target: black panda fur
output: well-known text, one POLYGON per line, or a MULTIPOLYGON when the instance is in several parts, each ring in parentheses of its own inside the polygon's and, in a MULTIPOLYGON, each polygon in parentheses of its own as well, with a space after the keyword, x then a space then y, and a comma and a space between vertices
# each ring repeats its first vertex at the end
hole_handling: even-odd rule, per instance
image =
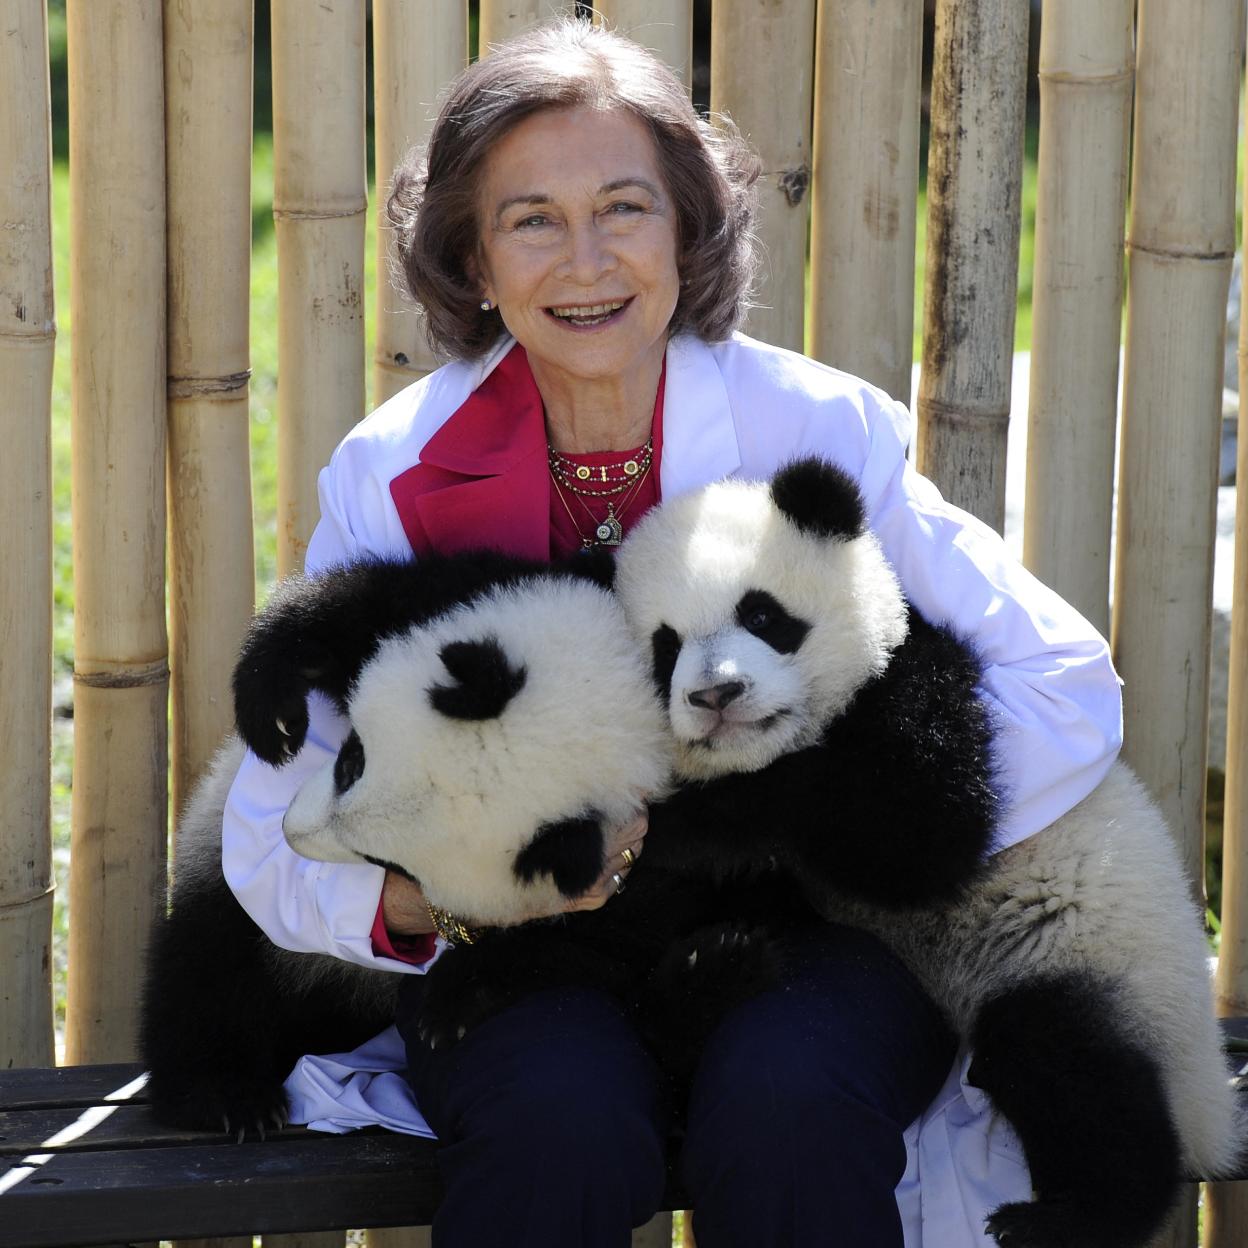
POLYGON ((1121 763, 1095 792, 1047 830, 992 855, 1002 798, 994 778, 991 729, 976 691, 981 665, 971 646, 919 616, 906 602, 874 538, 866 531, 857 486, 834 466, 805 460, 782 471, 771 485, 728 482, 665 504, 640 522, 621 554, 615 585, 668 704, 684 787, 652 811, 646 854, 654 864, 709 859, 742 864, 762 854, 782 863, 825 917, 876 932, 908 963, 974 1054, 970 1075, 1015 1126, 1031 1168, 1036 1199, 997 1209, 986 1228, 1007 1248, 1139 1248, 1163 1225, 1186 1169, 1215 1175, 1234 1164, 1243 1140, 1214 1023, 1203 932, 1164 821, 1121 763), (768 685, 811 692, 810 704, 769 711, 768 685), (780 617, 799 645, 763 646, 770 617, 780 617), (776 605, 755 618, 742 607, 765 597, 776 605), (841 663, 860 673, 824 680, 841 663))
MULTIPOLYGON (((492 871, 467 884, 471 896, 487 891, 497 922, 524 918, 523 906, 580 894, 602 871, 604 821, 620 821, 666 780, 669 755, 657 704, 647 690, 646 671, 609 593, 610 562, 580 558, 563 569, 480 551, 413 562, 371 560, 284 583, 250 629, 233 679, 239 735, 258 757, 279 766, 299 751, 308 728, 307 696, 313 689, 331 696, 353 725, 333 764, 307 780, 291 805, 305 843, 338 860, 379 862, 415 878, 429 857, 461 854, 453 842, 462 830, 469 863, 474 835, 492 871), (388 770, 442 822, 460 799, 468 813, 430 850, 399 810, 403 844, 375 854, 342 843, 355 822, 385 829, 395 820, 360 803, 378 789, 388 751, 401 760, 388 770), (552 730, 565 745, 577 727, 576 755, 555 768, 548 744, 530 737, 525 714, 557 719, 561 703, 572 709, 552 730), (592 633, 598 649, 578 667, 562 658, 563 626, 592 633), (602 695, 613 712, 608 723, 585 724, 576 716, 584 698, 602 695), (419 752, 397 724, 404 716, 417 740, 421 729, 445 739, 443 755, 419 752)), ((321 955, 280 950, 265 937, 235 899, 221 871, 221 814, 243 750, 237 742, 223 750, 180 821, 170 912, 153 931, 140 1025, 140 1052, 150 1072, 149 1095, 158 1119, 176 1125, 262 1132, 285 1121, 283 1081, 301 1053, 350 1050, 394 1021, 400 975, 321 955)), ((431 901, 458 909, 456 892, 439 893, 440 868, 422 883, 431 901)))

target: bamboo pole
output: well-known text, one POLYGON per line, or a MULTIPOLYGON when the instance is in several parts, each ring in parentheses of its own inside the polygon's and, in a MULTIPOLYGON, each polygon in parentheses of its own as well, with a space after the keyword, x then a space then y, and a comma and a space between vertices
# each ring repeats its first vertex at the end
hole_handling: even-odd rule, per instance
MULTIPOLYGON (((1221 945, 1217 966, 1216 991, 1218 1013, 1223 1016, 1248 1016, 1248 501, 1248 434, 1241 402, 1236 475, 1237 489, 1245 498, 1237 499, 1228 699, 1226 777, 1223 826, 1221 945)), ((1206 1248, 1241 1248, 1248 1240, 1248 1185, 1241 1183, 1210 1184, 1206 1190, 1206 1248)), ((1240 395, 1248 393, 1248 318, 1241 315, 1238 354, 1240 395)))
POLYGON ((1129 276, 1113 627, 1114 656, 1125 683, 1125 755, 1156 795, 1181 846, 1195 893, 1202 897, 1203 806, 1206 764, 1210 612, 1226 295, 1234 247, 1235 164, 1242 0, 1223 0, 1194 7, 1181 0, 1142 0, 1139 11, 1133 176, 1128 252, 1129 276))
POLYGON ((711 108, 730 115, 759 153, 765 170, 760 182, 758 233, 764 257, 756 304, 750 311, 744 328, 756 338, 800 352, 804 343, 805 263, 809 201, 815 0, 745 0, 715 9, 712 16, 711 59, 711 108))
POLYGON ((1000 530, 1004 519, 1005 464, 1017 280, 1027 55, 1028 5, 1020 0, 937 0, 932 80, 923 351, 918 403, 917 467, 934 480, 947 499, 1000 530))
POLYGON ((366 1248, 431 1248, 431 1227, 406 1227, 404 1228, 373 1228, 366 1231, 365 1236, 366 1248))
POLYGON ((568 0, 480 0, 478 36, 479 55, 486 55, 490 46, 497 44, 536 25, 553 16, 573 13, 575 5, 568 0))
POLYGON ((52 879, 50 809, 50 773, 52 548, 50 420, 55 328, 52 278, 50 108, 46 0, 17 0, 0 35, 0 289, 0 443, 6 448, 0 466, 0 495, 4 508, 5 554, 0 560, 0 654, 4 655, 5 678, 0 684, 0 723, 10 726, 4 767, 0 769, 0 810, 5 811, 0 862, 0 1068, 54 1064, 51 980, 52 879))
POLYGON ((273 0, 272 9, 275 217, 279 281, 279 332, 278 573, 283 576, 300 569, 318 510, 315 479, 340 439, 364 415, 363 250, 367 206, 365 146, 365 0, 325 0, 312 6, 299 0, 273 0))
POLYGON ((1109 558, 1123 284, 1123 253, 1130 113, 1134 75, 1134 0, 1088 6, 1084 0, 1049 0, 1042 26, 1040 60, 1041 108, 1024 551, 1025 565, 1086 615, 1104 634, 1109 632, 1109 558))
POLYGON ((417 7, 400 0, 373 0, 373 39, 375 90, 375 165, 377 172, 377 292, 374 364, 374 401, 379 404, 437 366, 411 305, 388 275, 392 266, 392 231, 386 218, 385 201, 392 172, 409 148, 425 149, 440 89, 467 64, 467 22, 464 7, 453 3, 417 7))
POLYGON ((165 0, 165 50, 168 249, 168 473, 173 807, 178 811, 231 724, 230 673, 254 604, 248 429, 252 1, 239 0, 193 5, 165 0))
POLYGON ((168 678, 164 593, 165 482, 165 201, 161 10, 160 0, 68 0, 72 318, 73 547, 75 594, 75 746, 72 815, 71 913, 66 1048, 70 1063, 114 1061, 132 1058, 145 945, 163 893, 166 832, 166 725, 168 678))
POLYGON ((692 62, 692 0, 601 0, 594 8, 600 20, 607 26, 651 51, 675 73, 687 87, 691 84, 692 62))
POLYGON ((881 5, 874 0, 820 0, 816 49, 813 201, 811 234, 812 352, 818 359, 866 379, 908 405, 911 397, 916 206, 918 189, 923 0, 881 5))
POLYGON ((300 1232, 263 1235, 262 1240, 263 1248, 344 1248, 346 1233, 340 1230, 326 1231, 300 1232))

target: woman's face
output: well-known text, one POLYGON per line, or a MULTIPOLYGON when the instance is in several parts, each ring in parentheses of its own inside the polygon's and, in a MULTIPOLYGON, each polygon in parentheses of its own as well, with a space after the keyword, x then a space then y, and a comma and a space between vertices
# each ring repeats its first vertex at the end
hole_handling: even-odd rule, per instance
POLYGON ((538 113, 520 122, 499 141, 485 162, 478 204, 479 277, 483 295, 497 304, 504 323, 534 362, 574 380, 604 380, 629 377, 644 361, 661 359, 679 291, 676 214, 661 176, 651 134, 641 121, 626 111, 605 112, 578 108, 538 113))

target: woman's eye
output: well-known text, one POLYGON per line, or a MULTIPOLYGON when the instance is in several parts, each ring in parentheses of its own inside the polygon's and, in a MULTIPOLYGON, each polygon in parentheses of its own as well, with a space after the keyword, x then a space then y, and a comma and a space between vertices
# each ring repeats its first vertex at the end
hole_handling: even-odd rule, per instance
POLYGON ((539 214, 534 214, 516 221, 514 228, 519 229, 539 227, 548 224, 548 218, 539 214))
POLYGON ((640 205, 629 201, 620 201, 610 204, 606 211, 610 215, 628 215, 643 212, 644 208, 640 205))

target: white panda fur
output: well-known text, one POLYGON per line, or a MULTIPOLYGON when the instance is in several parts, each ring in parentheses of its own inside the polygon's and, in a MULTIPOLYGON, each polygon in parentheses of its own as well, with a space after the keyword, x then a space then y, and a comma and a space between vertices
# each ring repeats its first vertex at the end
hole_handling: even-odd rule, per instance
POLYGON ((1183 864, 1158 808, 1126 765, 1119 762, 1093 793, 1045 830, 994 854, 989 874, 960 904, 888 913, 827 893, 820 907, 832 918, 874 931, 900 954, 951 1018, 959 1034, 967 1036, 982 1002, 1041 967, 1054 972, 1092 967, 1121 984, 1117 1004, 1129 1029, 1162 1068, 1170 1107, 1183 1148, 1183 1164, 1191 1174, 1229 1173, 1245 1144, 1215 1022, 1203 921, 1188 891, 1183 864))
POLYGON ((748 668, 752 679, 746 694, 732 705, 731 719, 708 744, 702 732, 711 717, 677 696, 668 702, 679 776, 693 780, 762 767, 780 754, 800 749, 817 739, 827 721, 839 714, 859 687, 881 671, 906 632, 906 614, 897 580, 872 535, 826 547, 823 576, 809 576, 810 542, 778 513, 764 488, 744 481, 725 481, 712 488, 667 501, 631 533, 617 563, 616 587, 641 645, 648 646, 653 629, 665 621, 684 638, 674 684, 687 688, 715 679, 729 679, 748 668), (782 656, 737 625, 733 614, 742 586, 757 569, 766 569, 766 587, 805 619, 836 620, 840 631, 817 629, 795 656, 782 656), (765 732, 754 731, 751 726, 784 706, 791 712, 765 732))
MULTIPOLYGON (((306 696, 316 689, 335 701, 352 726, 336 758, 304 781, 288 810, 284 829, 296 850, 331 862, 372 861, 415 877, 431 902, 476 922, 515 923, 585 891, 603 871, 604 833, 634 816, 670 776, 670 745, 646 666, 593 559, 561 569, 486 551, 411 561, 368 561, 285 582, 253 623, 234 674, 235 707, 240 736, 259 758, 279 767, 298 751, 308 728, 306 696)), ((152 935, 140 1030, 152 1104, 160 1120, 178 1125, 262 1131, 285 1120, 283 1080, 299 1054, 351 1049, 394 1020, 401 975, 273 946, 244 912, 225 883, 221 867, 222 812, 243 748, 237 740, 225 746, 188 805, 178 830, 171 911, 152 935)))
MULTIPOLYGON (((901 956, 967 1041, 983 1004, 1006 990, 1051 976, 1069 975, 1105 986, 1096 999, 1124 1035, 1130 1035, 1159 1073, 1185 1169, 1208 1176, 1228 1171, 1246 1146, 1214 1018, 1203 921, 1190 896, 1179 857, 1157 808, 1125 765, 1119 762, 1093 794, 1047 829, 997 854, 950 899, 914 904, 879 898, 806 874, 807 895, 828 918, 874 931, 901 956)), ((790 516, 768 483, 726 481, 665 503, 647 515, 626 541, 618 559, 616 588, 640 644, 653 646, 657 679, 670 666, 669 721, 676 742, 678 779, 695 781, 687 804, 693 809, 721 784, 747 772, 709 819, 708 841, 729 837, 731 817, 755 776, 759 784, 847 710, 858 713, 854 692, 891 663, 906 633, 908 605, 879 545, 860 520, 832 520, 832 537, 796 514, 813 503, 809 461, 793 466, 802 498, 790 516), (794 653, 778 653, 743 626, 738 605, 758 589, 770 594, 811 629, 794 653), (687 700, 727 680, 734 691, 728 706, 692 707, 687 700), (779 707, 792 711, 776 722, 779 707)), ((1071 1232, 1099 1197, 1090 1189, 1080 1215, 1034 1203, 1000 1209, 988 1225, 1003 1244, 1140 1243, 1155 1230, 1180 1176, 1168 1176, 1157 1208, 1135 1229, 1071 1232)), ((853 482, 833 468, 814 465, 836 478, 823 488, 859 497, 853 482)), ((882 841, 895 830, 876 822, 867 834, 882 841)), ((744 836, 764 824, 756 809, 744 836)), ((1136 1157, 1120 1157, 1122 1173, 1130 1173, 1136 1157)))
POLYGON ((289 844, 303 856, 328 861, 381 860, 401 867, 418 880, 431 903, 484 924, 509 924, 560 909, 562 898, 552 877, 517 878, 515 861, 541 825, 596 810, 606 828, 626 822, 665 786, 669 773, 669 742, 647 672, 616 603, 606 591, 585 582, 546 579, 499 587, 405 634, 385 639, 358 677, 350 696, 349 717, 364 746, 366 762, 363 778, 341 794, 336 792, 332 763, 305 781, 288 809, 283 828, 289 844), (500 638, 509 663, 528 672, 523 686, 497 717, 479 720, 450 720, 422 692, 449 680, 440 653, 447 644, 500 638))

